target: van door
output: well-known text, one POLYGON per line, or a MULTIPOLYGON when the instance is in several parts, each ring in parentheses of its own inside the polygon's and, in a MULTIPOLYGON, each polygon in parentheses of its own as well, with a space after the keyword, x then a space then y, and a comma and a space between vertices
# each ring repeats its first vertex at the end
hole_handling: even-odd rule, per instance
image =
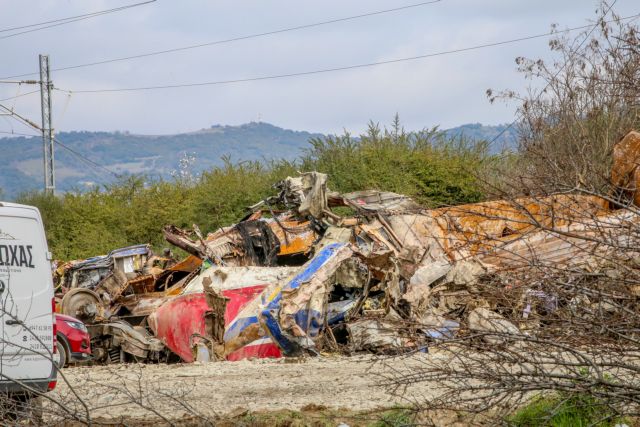
POLYGON ((52 373, 51 353, 54 344, 52 307, 53 289, 49 256, 43 228, 39 214, 35 209, 22 208, 15 206, 9 207, 0 207, 0 329, 2 336, 0 366, 0 379, 5 381, 13 379, 21 380, 44 379, 49 378, 52 373))

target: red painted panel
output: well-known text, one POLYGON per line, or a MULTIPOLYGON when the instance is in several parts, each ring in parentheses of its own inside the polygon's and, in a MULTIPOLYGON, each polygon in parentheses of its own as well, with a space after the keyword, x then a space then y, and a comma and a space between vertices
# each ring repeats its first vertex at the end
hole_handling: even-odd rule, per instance
POLYGON ((227 360, 231 361, 235 361, 252 358, 280 358, 282 355, 280 348, 269 338, 267 342, 262 342, 263 340, 256 341, 257 344, 251 343, 231 353, 227 356, 227 360))
MULTIPOLYGON (((168 348, 177 354, 186 362, 193 362, 193 357, 190 345, 190 337, 195 333, 205 335, 204 315, 209 310, 204 293, 191 293, 177 296, 171 299, 158 308, 150 317, 149 322, 155 333, 156 337, 162 340, 168 348)), ((223 295, 229 299, 225 313, 225 325, 232 321, 243 307, 257 297, 267 285, 263 284, 236 289, 224 290, 223 295)), ((262 358, 267 357, 281 357, 280 350, 275 344, 269 341, 259 340, 254 344, 250 344, 230 354, 226 359, 231 360, 239 360, 252 357, 262 358)))
POLYGON ((255 299, 256 296, 261 293, 263 289, 268 285, 266 284, 259 285, 251 286, 241 288, 225 290, 223 292, 224 296, 230 300, 227 303, 225 314, 225 325, 227 325, 236 317, 238 313, 246 304, 255 299))
POLYGON ((150 324, 154 330, 156 337, 162 340, 166 346, 181 357, 185 362, 192 362, 193 358, 189 341, 193 333, 204 334, 204 315, 209 309, 203 293, 195 293, 193 294, 181 295, 171 299, 159 307, 155 312, 150 315, 150 324))

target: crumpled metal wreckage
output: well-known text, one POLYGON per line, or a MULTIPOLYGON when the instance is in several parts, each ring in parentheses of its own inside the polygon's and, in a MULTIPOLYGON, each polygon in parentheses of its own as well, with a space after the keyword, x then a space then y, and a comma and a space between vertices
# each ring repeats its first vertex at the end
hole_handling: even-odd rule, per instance
MULTIPOLYGON (((371 190, 342 194, 327 189, 327 175, 310 171, 276 183, 277 195, 255 204, 242 221, 204 236, 196 226, 190 231, 167 225, 163 231, 167 241, 192 255, 179 265, 124 281, 119 272, 137 260, 118 261, 118 254, 133 254, 137 249, 114 251, 110 256, 67 265, 66 270, 75 272, 74 287, 108 294, 109 305, 94 315, 121 318, 124 309, 131 316, 145 316, 141 326, 183 361, 293 356, 331 351, 354 352, 359 351, 392 352, 426 349, 430 342, 449 339, 464 331, 520 334, 520 329, 497 312, 496 303, 483 294, 483 280, 497 275, 513 276, 512 286, 520 290, 523 323, 536 310, 552 311, 558 308, 558 300, 517 280, 516 271, 547 264, 594 268, 606 257, 607 248, 629 240, 628 225, 638 225, 638 215, 603 198, 572 193, 491 201, 427 210, 405 195, 371 190), (590 238, 602 232, 602 224, 610 224, 611 245, 603 245, 590 238), (342 205, 356 212, 350 217, 341 217, 331 210, 342 205)), ((611 181, 625 191, 620 196, 632 203, 639 201, 640 176, 634 166, 640 159, 640 134, 632 131, 615 147, 611 181)), ((488 345, 500 343, 498 339, 485 338, 488 345)))
POLYGON ((60 264, 54 272, 57 308, 60 312, 80 319, 86 324, 92 339, 92 348, 94 361, 111 363, 129 360, 152 361, 166 360, 169 353, 164 344, 149 331, 146 322, 147 316, 166 300, 180 293, 184 284, 188 282, 199 268, 202 262, 199 258, 191 256, 178 263, 171 257, 154 255, 149 245, 138 245, 114 250, 107 255, 60 264))

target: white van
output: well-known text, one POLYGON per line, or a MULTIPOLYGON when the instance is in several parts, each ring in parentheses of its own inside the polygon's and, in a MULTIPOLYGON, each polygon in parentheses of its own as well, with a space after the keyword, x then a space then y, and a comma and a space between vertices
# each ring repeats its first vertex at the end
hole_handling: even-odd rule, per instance
POLYGON ((55 350, 55 340, 54 295, 51 268, 51 257, 48 248, 41 216, 36 207, 0 202, 0 360, 0 391, 12 395, 36 396, 41 393, 52 390, 56 384, 56 369, 52 361, 55 350))

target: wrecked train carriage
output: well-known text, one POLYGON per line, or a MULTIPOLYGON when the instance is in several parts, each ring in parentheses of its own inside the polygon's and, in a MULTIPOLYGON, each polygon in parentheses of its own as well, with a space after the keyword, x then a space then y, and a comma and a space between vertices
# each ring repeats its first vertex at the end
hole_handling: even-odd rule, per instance
POLYGON ((355 253, 351 242, 353 235, 351 231, 344 233, 330 228, 316 248, 313 258, 300 267, 223 267, 213 266, 203 271, 184 289, 183 294, 164 303, 148 319, 158 338, 186 361, 195 360, 203 344, 207 346, 207 352, 217 359, 237 360, 248 357, 276 357, 317 351, 315 343, 327 325, 338 324, 362 312, 377 316, 383 315, 390 310, 387 303, 393 296, 385 294, 393 289, 394 299, 400 296, 397 278, 386 266, 366 265, 367 258, 355 253), (382 281, 373 276, 374 271, 381 273, 382 281))
MULTIPOLYGON (((203 354, 205 359, 232 360, 254 357, 278 357, 318 351, 315 343, 325 328, 350 319, 351 314, 360 312, 369 291, 367 286, 370 278, 367 267, 355 258, 349 244, 332 242, 322 249, 309 261, 300 267, 212 267, 203 271, 184 289, 183 294, 164 303, 149 318, 149 322, 157 337, 185 361, 202 360, 203 354)), ((374 311, 380 312, 381 304, 374 311)))
POLYGON ((190 257, 176 265, 171 258, 154 256, 148 245, 138 245, 112 251, 109 255, 78 262, 67 263, 57 270, 59 311, 77 318, 85 322, 92 338, 92 346, 95 360, 105 362, 116 362, 128 359, 139 360, 158 360, 167 358, 166 351, 161 341, 153 337, 147 327, 146 318, 164 299, 179 293, 191 273, 201 265, 201 260, 195 257, 190 257))
MULTIPOLYGON (((591 264, 594 258, 604 258, 603 245, 580 245, 607 222, 618 231, 611 238, 611 247, 628 244, 627 225, 637 224, 637 214, 619 210, 607 200, 598 197, 567 194, 493 201, 429 210, 423 209, 407 197, 391 193, 369 191, 337 196, 326 189, 326 179, 309 172, 299 179, 291 179, 282 184, 280 194, 299 215, 311 214, 320 238, 313 247, 314 257, 300 268, 294 277, 270 285, 244 307, 233 321, 217 324, 216 344, 211 350, 225 356, 260 338, 269 337, 285 355, 317 351, 320 335, 331 330, 332 304, 339 302, 345 309, 338 316, 346 327, 351 347, 370 350, 384 345, 399 348, 420 348, 415 333, 404 336, 398 333, 404 324, 413 324, 426 339, 445 339, 456 334, 462 321, 480 325, 497 316, 491 313, 492 303, 484 298, 481 279, 485 276, 535 266, 537 262, 556 263, 591 264), (347 296, 336 274, 342 263, 355 260, 365 267, 366 277, 360 291, 347 296), (350 206, 358 214, 353 218, 341 218, 331 212, 328 206, 350 206)), ((553 296, 537 295, 548 303, 553 296)), ((527 298, 535 294, 522 289, 527 298)), ((515 330, 501 320, 506 329, 515 330)))
MULTIPOLYGON (((430 237, 436 235, 439 249, 431 253, 442 251, 444 257, 420 261, 403 298, 409 305, 412 318, 421 323, 432 321, 441 325, 449 319, 466 320, 470 328, 490 330, 485 319, 496 318, 496 314, 487 309, 498 309, 513 319, 520 319, 523 328, 531 328, 530 313, 538 308, 537 316, 549 316, 565 304, 574 304, 570 294, 563 296, 568 299, 562 303, 556 296, 536 288, 536 283, 545 283, 550 272, 563 273, 577 277, 582 275, 616 274, 610 271, 612 258, 619 263, 633 265, 638 256, 638 229, 640 218, 633 204, 637 205, 639 176, 636 169, 640 156, 640 134, 632 131, 614 147, 611 180, 613 188, 610 198, 572 194, 520 198, 444 208, 430 211, 432 217, 442 219, 440 227, 431 229, 430 237), (492 296, 485 287, 491 285, 504 286, 511 301, 506 306, 497 300, 489 301, 492 296)), ((498 321, 502 329, 519 330, 506 326, 508 322, 503 318, 498 321)))
POLYGON ((298 270, 294 267, 264 267, 242 266, 240 267, 211 267, 200 272, 184 289, 182 294, 166 301, 149 316, 148 322, 156 337, 186 362, 197 360, 218 359, 237 360, 254 357, 281 357, 280 349, 266 336, 258 336, 245 342, 242 348, 238 347, 226 352, 219 348, 224 342, 224 336, 229 326, 238 322, 247 322, 247 316, 238 316, 265 288, 269 288, 298 270), (206 352, 201 351, 204 346, 206 352))
MULTIPOLYGON (((284 356, 293 356, 310 353, 315 354, 326 348, 336 351, 341 348, 347 351, 365 349, 354 346, 354 339, 363 329, 354 330, 350 326, 368 319, 386 326, 393 324, 396 332, 402 328, 392 302, 400 293, 397 277, 390 268, 383 280, 377 280, 371 272, 379 267, 367 264, 366 260, 349 241, 328 243, 316 251, 315 256, 288 276, 267 287, 252 301, 243 308, 232 322, 226 325, 222 343, 216 347, 218 354, 224 357, 237 351, 257 339, 268 339, 276 345, 284 356)), ((381 331, 370 331, 369 338, 359 338, 372 350, 379 350, 379 338, 381 331)), ((395 350, 416 348, 416 341, 399 337, 394 343, 402 343, 395 350)))

